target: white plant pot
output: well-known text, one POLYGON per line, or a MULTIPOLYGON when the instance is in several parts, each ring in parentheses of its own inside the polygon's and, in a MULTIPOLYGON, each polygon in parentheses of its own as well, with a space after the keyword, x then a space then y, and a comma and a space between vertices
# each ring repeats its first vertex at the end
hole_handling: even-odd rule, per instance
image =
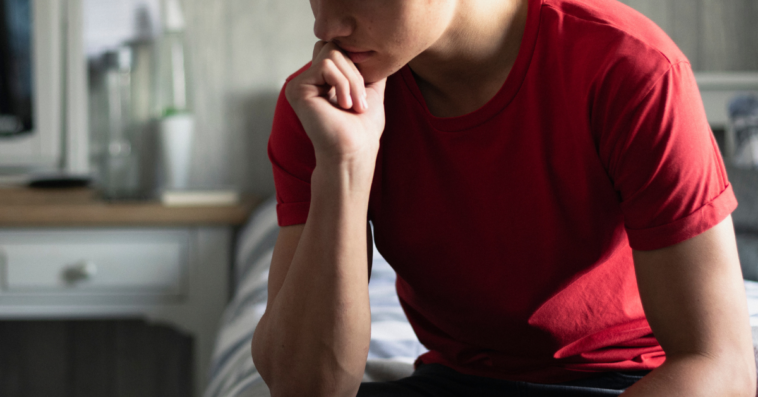
POLYGON ((187 189, 189 182, 189 177, 194 131, 194 117, 190 114, 180 114, 167 117, 161 120, 159 130, 162 160, 163 164, 165 189, 187 189))

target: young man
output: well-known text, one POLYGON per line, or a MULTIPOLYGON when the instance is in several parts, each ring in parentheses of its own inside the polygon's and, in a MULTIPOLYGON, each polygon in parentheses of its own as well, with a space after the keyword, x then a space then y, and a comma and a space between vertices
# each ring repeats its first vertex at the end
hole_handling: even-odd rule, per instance
POLYGON ((686 58, 657 26, 614 0, 311 0, 318 39, 311 63, 290 78, 279 101, 269 147, 277 188, 280 231, 270 271, 268 309, 257 327, 252 347, 255 365, 275 396, 475 395, 604 396, 755 396, 755 369, 745 300, 730 214, 737 205, 704 114, 695 81, 686 58), (371 334, 367 282, 371 257, 369 220, 373 223, 377 247, 398 273, 398 296, 415 331, 430 352, 418 358, 415 375, 397 382, 360 385, 371 334))

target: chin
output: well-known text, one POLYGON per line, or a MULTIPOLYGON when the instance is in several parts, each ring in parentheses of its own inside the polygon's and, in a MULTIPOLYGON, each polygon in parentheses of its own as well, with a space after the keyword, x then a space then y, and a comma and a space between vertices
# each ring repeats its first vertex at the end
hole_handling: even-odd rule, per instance
POLYGON ((357 66, 362 75, 365 83, 368 84, 376 82, 388 77, 396 72, 401 69, 403 65, 396 66, 388 65, 380 65, 362 64, 357 66))

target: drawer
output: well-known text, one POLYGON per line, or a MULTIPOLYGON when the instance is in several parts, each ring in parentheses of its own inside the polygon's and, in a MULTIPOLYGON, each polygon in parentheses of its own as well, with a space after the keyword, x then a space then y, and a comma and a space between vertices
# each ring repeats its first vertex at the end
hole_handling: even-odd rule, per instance
POLYGON ((123 294, 180 294, 185 290, 189 255, 189 235, 185 232, 172 230, 114 231, 90 231, 0 232, 0 264, 2 268, 2 293, 123 294))

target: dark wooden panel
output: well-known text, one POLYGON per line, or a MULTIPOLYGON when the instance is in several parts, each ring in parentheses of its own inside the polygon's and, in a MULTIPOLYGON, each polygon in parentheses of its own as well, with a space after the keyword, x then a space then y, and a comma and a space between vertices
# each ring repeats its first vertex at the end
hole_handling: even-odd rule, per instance
POLYGON ((72 352, 71 357, 72 371, 71 378, 75 396, 102 396, 111 395, 115 388, 115 347, 116 341, 113 326, 103 321, 95 322, 74 322, 69 325, 70 329, 68 342, 72 352))
POLYGON ((34 327, 24 327, 19 324, 18 330, 23 341, 23 349, 19 351, 21 355, 22 367, 25 372, 24 381, 26 392, 30 396, 36 397, 73 396, 72 384, 70 378, 70 368, 68 364, 71 350, 67 342, 69 336, 68 329, 64 323, 51 321, 34 327), (40 382, 39 379, 45 379, 45 382, 40 382))
POLYGON ((157 354, 155 362, 161 364, 155 372, 156 376, 161 380, 155 382, 157 387, 155 396, 176 397, 184 397, 192 395, 191 383, 182 381, 192 377, 192 366, 193 358, 191 346, 191 340, 188 338, 177 338, 174 331, 165 327, 155 327, 152 331, 153 339, 155 344, 162 348, 156 350, 157 354))
POLYGON ((116 363, 120 375, 116 380, 117 397, 124 397, 152 395, 157 395, 154 379, 156 372, 156 360, 145 360, 144 357, 149 355, 157 348, 151 335, 151 329, 138 322, 119 322, 117 329, 116 363))
POLYGON ((59 322, 39 322, 36 326, 28 327, 24 322, 0 322, 0 395, 5 396, 34 397, 63 397, 72 396, 68 358, 68 334, 66 324, 59 322))
POLYGON ((0 396, 23 397, 100 397, 104 396, 125 397, 184 397, 192 395, 192 338, 166 326, 149 324, 139 320, 115 320, 107 321, 0 321, 0 396))

